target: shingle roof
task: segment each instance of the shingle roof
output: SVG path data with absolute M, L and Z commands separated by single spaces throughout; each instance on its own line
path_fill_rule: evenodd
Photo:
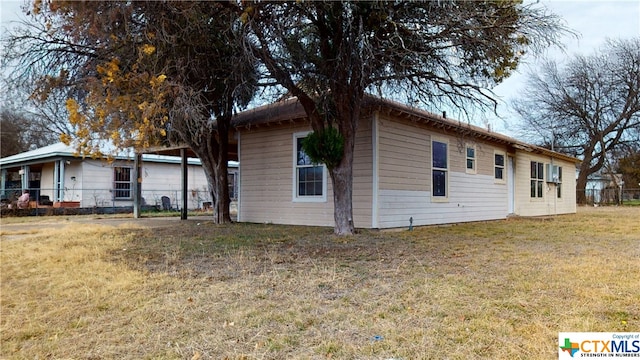
M 436 128 L 447 129 L 474 137 L 494 142 L 505 144 L 517 149 L 529 152 L 538 153 L 572 162 L 579 163 L 579 159 L 541 147 L 523 142 L 505 135 L 463 122 L 437 115 L 418 108 L 412 107 L 393 101 L 373 96 L 368 94 L 363 101 L 363 114 L 370 113 L 376 111 L 410 119 L 411 121 L 424 123 Z M 254 126 L 259 126 L 265 124 L 281 123 L 287 121 L 304 121 L 307 117 L 303 108 L 296 97 L 292 97 L 237 114 L 232 121 L 232 126 L 236 128 L 245 128 L 249 129 Z
M 0 167 L 17 166 L 26 163 L 34 163 L 51 161 L 54 158 L 82 158 L 82 156 L 76 156 L 74 147 L 60 142 L 48 146 L 2 158 L 0 158 Z M 174 163 L 181 163 L 180 157 L 152 154 L 143 154 L 142 158 L 143 162 Z M 132 160 L 134 156 L 133 149 L 124 149 L 116 153 L 114 158 L 121 160 L 125 159 Z M 195 158 L 189 158 L 188 163 L 194 165 L 201 165 L 200 159 Z M 112 152 L 113 148 L 106 145 L 102 147 L 104 153 Z

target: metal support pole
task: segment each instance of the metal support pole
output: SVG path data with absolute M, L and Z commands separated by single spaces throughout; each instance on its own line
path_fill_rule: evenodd
M 134 160 L 134 172 L 135 180 L 133 186 L 134 191 L 133 214 L 134 218 L 140 218 L 141 212 L 141 191 L 142 179 L 141 168 L 142 154 L 136 152 Z
M 188 177 L 188 170 L 187 153 L 185 148 L 180 149 L 181 159 L 181 167 L 182 179 L 181 183 L 182 187 L 182 201 L 181 216 L 181 220 L 187 220 L 187 207 L 188 201 L 187 197 Z

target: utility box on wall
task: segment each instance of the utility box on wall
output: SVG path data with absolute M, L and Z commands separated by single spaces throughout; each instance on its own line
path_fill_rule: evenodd
M 562 179 L 562 168 L 556 165 L 548 163 L 547 165 L 546 163 L 546 182 L 553 183 L 560 183 Z

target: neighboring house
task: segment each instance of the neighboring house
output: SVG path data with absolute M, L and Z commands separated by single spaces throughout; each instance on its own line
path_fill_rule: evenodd
M 591 204 L 610 203 L 618 203 L 621 189 L 621 185 L 623 185 L 623 179 L 622 174 L 616 174 L 596 173 L 588 176 L 585 189 L 587 202 Z
M 365 100 L 357 130 L 353 166 L 353 221 L 357 228 L 391 228 L 408 226 L 411 218 L 414 225 L 423 225 L 501 219 L 510 215 L 531 216 L 571 213 L 576 211 L 575 176 L 566 176 L 575 173 L 577 159 L 539 147 L 459 121 L 452 120 L 394 102 L 368 96 Z M 232 121 L 237 133 L 239 160 L 239 185 L 242 190 L 239 198 L 238 221 L 305 225 L 334 226 L 332 186 L 325 166 L 312 164 L 301 148 L 301 140 L 311 129 L 302 107 L 292 98 L 238 114 Z
M 9 201 L 24 189 L 29 189 L 32 198 L 40 205 L 64 206 L 83 207 L 112 207 L 133 206 L 133 186 L 135 179 L 133 153 L 122 152 L 109 161 L 105 158 L 97 159 L 75 156 L 73 147 L 60 143 L 0 159 L 1 180 L 0 194 L 5 201 Z M 143 154 L 141 164 L 143 205 L 152 205 L 163 206 L 162 197 L 168 198 L 172 208 L 178 208 L 182 204 L 181 181 L 181 157 L 147 154 Z M 205 176 L 198 158 L 188 158 L 188 173 L 187 204 L 190 209 L 202 208 L 206 203 L 211 201 Z M 236 194 L 235 182 L 238 163 L 230 163 L 230 178 L 232 197 Z

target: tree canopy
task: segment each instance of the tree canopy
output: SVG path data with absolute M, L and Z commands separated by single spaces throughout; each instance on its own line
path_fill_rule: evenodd
M 32 12 L 36 25 L 21 35 L 11 37 L 10 44 L 24 77 L 32 63 L 37 66 L 34 96 L 44 101 L 61 89 L 72 89 L 66 103 L 70 123 L 74 129 L 73 136 L 63 136 L 63 142 L 74 142 L 81 153 L 96 154 L 103 139 L 108 139 L 117 147 L 132 147 L 141 149 L 167 142 L 187 143 L 201 159 L 212 192 L 215 219 L 220 222 L 229 221 L 227 174 L 229 123 L 235 106 L 245 106 L 253 96 L 257 74 L 255 65 L 246 60 L 239 48 L 237 16 L 227 4 L 215 2 L 80 2 L 52 1 L 44 3 L 35 1 Z
M 305 110 L 314 133 L 305 144 L 317 148 L 316 158 L 326 163 L 333 185 L 335 234 L 352 234 L 354 230 L 352 204 L 353 153 L 361 106 L 366 91 L 393 98 L 395 93 L 410 103 L 448 103 L 463 109 L 469 106 L 496 106 L 489 89 L 512 73 L 526 52 L 555 44 L 559 32 L 563 30 L 556 16 L 535 5 L 523 5 L 520 0 L 398 2 L 394 1 L 234 2 L 168 2 L 163 1 L 107 2 L 79 2 L 56 0 L 35 0 L 32 13 L 38 25 L 35 35 L 27 33 L 11 37 L 10 46 L 17 51 L 11 58 L 18 61 L 24 74 L 34 74 L 35 98 L 47 99 L 54 89 L 73 89 L 66 106 L 79 148 L 95 153 L 94 139 L 110 138 L 117 146 L 144 147 L 177 136 L 193 148 L 210 171 L 214 199 L 225 196 L 220 164 L 225 161 L 228 124 L 234 105 L 245 105 L 254 95 L 256 81 L 260 77 L 267 83 L 276 84 L 298 99 Z
M 578 55 L 562 67 L 553 62 L 547 62 L 540 71 L 529 75 L 528 85 L 518 101 L 514 101 L 514 108 L 521 117 L 528 132 L 539 138 L 549 146 L 553 143 L 554 149 L 582 159 L 577 185 L 579 203 L 585 201 L 584 194 L 588 176 L 611 166 L 611 157 L 623 146 L 637 144 L 639 140 L 640 128 L 640 38 L 625 40 L 611 40 L 598 52 L 589 56 Z
M 247 31 L 246 42 L 249 55 L 261 61 L 273 79 L 299 100 L 309 118 L 319 146 L 341 149 L 343 153 L 330 156 L 332 163 L 328 166 L 333 184 L 335 211 L 335 233 L 350 234 L 354 231 L 351 200 L 354 140 L 364 94 L 368 91 L 383 95 L 400 94 L 406 101 L 428 103 L 449 103 L 461 108 L 471 105 L 490 106 L 496 104 L 488 89 L 511 74 L 527 50 L 541 48 L 556 43 L 558 32 L 562 30 L 557 17 L 533 6 L 526 6 L 517 1 L 452 1 L 408 2 L 377 1 L 363 2 L 341 1 L 317 1 L 313 2 L 243 2 L 241 17 Z M 337 137 L 321 135 L 326 129 L 336 127 L 344 144 L 337 146 L 322 143 L 322 138 L 335 143 Z

